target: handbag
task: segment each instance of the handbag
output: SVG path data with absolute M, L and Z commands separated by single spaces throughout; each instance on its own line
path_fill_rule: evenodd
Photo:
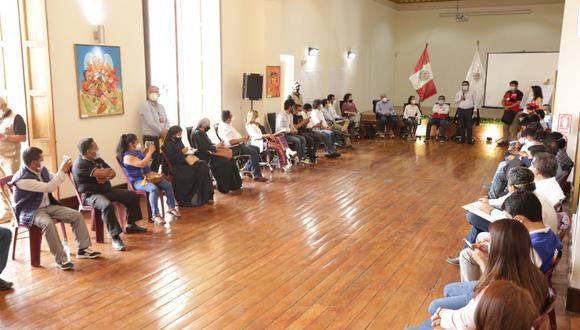
M 227 148 L 218 148 L 214 154 L 215 156 L 225 158 L 230 161 L 233 157 L 233 152 L 231 149 Z
M 185 156 L 185 160 L 188 165 L 191 166 L 195 164 L 199 159 L 195 156 L 191 154 L 189 154 Z
M 148 172 L 148 173 L 144 175 L 144 179 L 154 184 L 156 184 L 163 180 L 164 179 L 164 175 L 159 173 L 153 172 Z
M 507 125 L 511 125 L 512 124 L 517 113 L 518 112 L 505 110 L 503 115 L 501 119 L 501 121 Z

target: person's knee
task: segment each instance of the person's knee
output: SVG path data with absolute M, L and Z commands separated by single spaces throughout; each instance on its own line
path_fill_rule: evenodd
M 436 313 L 436 312 L 439 307 L 441 307 L 440 300 L 441 299 L 434 299 L 430 304 L 428 308 L 428 312 L 430 316 Z

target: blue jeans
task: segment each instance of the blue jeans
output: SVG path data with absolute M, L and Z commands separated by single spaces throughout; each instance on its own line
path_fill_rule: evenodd
M 335 139 L 334 138 L 334 134 L 331 130 L 325 129 L 315 129 L 314 132 L 318 132 L 321 137 L 323 141 L 325 146 L 325 150 L 326 154 L 330 154 L 334 152 L 335 151 L 334 146 Z
M 444 291 L 444 297 L 432 301 L 428 309 L 429 316 L 433 315 L 439 307 L 447 309 L 456 310 L 460 309 L 466 306 L 472 298 L 474 289 L 478 282 L 476 281 L 471 281 L 469 282 L 457 282 L 451 283 L 445 286 Z
M 384 131 L 385 127 L 387 127 L 390 122 L 392 126 L 395 130 L 398 125 L 398 119 L 396 115 L 392 115 L 386 116 L 388 115 L 379 114 L 378 119 L 378 128 L 380 132 Z
M 507 178 L 504 170 L 507 164 L 507 161 L 501 161 L 498 166 L 494 175 L 488 195 L 489 198 L 495 199 L 500 197 L 502 192 L 504 191 L 507 185 Z
M 6 228 L 0 227 L 0 275 L 5 268 L 7 263 L 10 246 L 12 239 L 12 231 Z
M 467 212 L 466 215 L 467 221 L 471 224 L 471 228 L 466 238 L 472 244 L 476 242 L 477 235 L 482 232 L 488 232 L 490 223 L 489 221 L 470 212 Z M 467 244 L 464 244 L 464 248 L 468 248 Z
M 307 151 L 306 140 L 303 136 L 298 135 L 294 135 L 285 133 L 284 136 L 286 140 L 294 144 L 297 152 L 300 159 L 304 159 L 307 155 Z
M 136 190 L 144 191 L 148 193 L 148 200 L 152 211 L 152 215 L 155 216 L 159 215 L 161 216 L 158 205 L 159 195 L 159 189 L 161 189 L 166 197 L 167 201 L 167 205 L 169 209 L 173 209 L 176 206 L 173 188 L 170 182 L 166 180 L 162 180 L 156 184 L 149 182 L 145 185 L 141 185 L 141 180 L 132 183 Z
M 433 125 L 437 126 L 439 127 L 438 132 L 438 137 L 444 139 L 448 124 L 448 120 L 447 119 L 439 118 L 429 118 L 426 130 L 426 139 L 429 139 L 431 134 L 431 129 Z

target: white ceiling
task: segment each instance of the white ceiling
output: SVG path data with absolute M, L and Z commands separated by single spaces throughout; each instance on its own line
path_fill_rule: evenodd
M 374 0 L 377 2 L 399 10 L 414 10 L 437 9 L 455 9 L 457 5 L 457 1 L 453 0 Z M 526 5 L 549 4 L 563 4 L 566 0 L 460 0 L 459 3 L 460 8 L 496 7 L 501 6 L 517 6 Z

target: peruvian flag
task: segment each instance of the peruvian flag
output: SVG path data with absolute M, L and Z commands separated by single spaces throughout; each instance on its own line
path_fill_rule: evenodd
M 415 67 L 415 72 L 409 78 L 410 82 L 417 93 L 421 102 L 424 100 L 437 93 L 436 85 L 435 84 L 428 53 L 426 45 Z

